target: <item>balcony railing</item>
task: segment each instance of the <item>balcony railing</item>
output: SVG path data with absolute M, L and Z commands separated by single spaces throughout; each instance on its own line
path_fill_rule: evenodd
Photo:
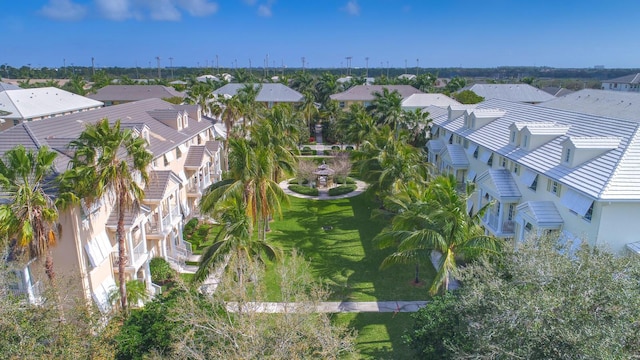
M 43 285 L 41 281 L 38 281 L 32 284 L 28 284 L 22 288 L 15 287 L 11 287 L 11 291 L 17 296 L 26 296 L 31 304 L 38 304 L 42 302 L 44 291 Z
M 495 233 L 504 234 L 511 234 L 515 232 L 515 221 L 508 220 L 501 222 L 498 215 L 490 212 L 485 214 L 484 221 L 487 226 L 492 229 Z
M 134 256 L 134 262 L 136 262 L 147 254 L 145 240 L 142 241 L 140 241 L 134 248 L 134 252 L 133 250 Z
M 134 265 L 138 261 L 146 256 L 148 252 L 147 253 L 145 241 L 144 239 L 134 246 L 133 252 L 127 250 L 125 251 L 124 264 L 126 266 Z M 111 252 L 111 259 L 114 270 L 117 270 L 119 265 L 119 258 L 118 251 Z

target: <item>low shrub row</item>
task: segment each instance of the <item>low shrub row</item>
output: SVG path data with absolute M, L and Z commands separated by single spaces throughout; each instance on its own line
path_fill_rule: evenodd
M 328 191 L 328 195 L 331 196 L 336 196 L 349 193 L 355 190 L 356 190 L 357 186 L 354 184 L 350 184 L 346 185 L 343 185 L 329 189 Z
M 313 188 L 306 186 L 299 185 L 295 184 L 290 184 L 289 186 L 289 190 L 290 190 L 297 193 L 310 196 L 318 196 L 318 190 L 317 188 Z

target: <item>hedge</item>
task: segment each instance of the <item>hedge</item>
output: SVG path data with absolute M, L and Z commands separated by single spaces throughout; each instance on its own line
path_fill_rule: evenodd
M 328 191 L 328 195 L 331 196 L 336 196 L 349 193 L 355 190 L 356 190 L 357 186 L 354 184 L 351 184 L 347 185 L 343 185 L 329 189 Z
M 297 193 L 310 196 L 318 196 L 318 190 L 317 188 L 313 188 L 306 186 L 292 184 L 290 185 L 289 186 L 289 190 L 290 190 Z

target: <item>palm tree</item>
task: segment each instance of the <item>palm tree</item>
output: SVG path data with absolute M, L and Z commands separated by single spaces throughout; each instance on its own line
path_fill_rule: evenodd
M 302 114 L 306 122 L 307 128 L 311 131 L 312 120 L 319 112 L 317 106 L 316 108 L 315 100 L 312 93 L 308 92 L 304 94 L 303 102 L 300 106 L 299 110 Z
M 485 235 L 479 224 L 485 207 L 474 216 L 470 216 L 466 210 L 466 202 L 473 190 L 470 185 L 464 195 L 456 191 L 456 177 L 440 175 L 436 178 L 423 190 L 415 188 L 411 191 L 398 193 L 395 199 L 390 199 L 399 209 L 390 226 L 373 239 L 381 249 L 397 245 L 397 250 L 382 261 L 381 269 L 396 264 L 417 263 L 415 281 L 419 282 L 418 270 L 420 262 L 430 260 L 433 251 L 441 255 L 435 267 L 436 275 L 428 291 L 433 295 L 441 290 L 448 291 L 450 278 L 455 275 L 459 260 L 468 261 L 481 254 L 500 254 L 501 244 L 497 238 Z
M 243 203 L 238 201 L 238 198 L 231 198 L 221 202 L 219 206 L 221 211 L 217 213 L 216 219 L 222 226 L 212 245 L 207 248 L 203 254 L 199 267 L 194 276 L 193 281 L 198 283 L 204 281 L 216 266 L 229 262 L 237 264 L 239 283 L 244 283 L 243 274 L 244 264 L 256 259 L 263 260 L 262 253 L 271 259 L 281 258 L 281 250 L 271 245 L 263 239 L 252 237 L 252 221 L 246 212 Z
M 237 97 L 240 104 L 239 109 L 243 119 L 242 124 L 243 136 L 247 136 L 247 128 L 257 120 L 262 115 L 261 112 L 263 105 L 255 101 L 262 88 L 262 85 L 246 84 L 238 90 Z
M 201 82 L 197 81 L 191 86 L 190 86 L 186 93 L 185 102 L 189 104 L 194 104 L 199 105 L 205 115 L 210 116 L 213 111 L 214 96 L 213 93 L 214 87 L 212 83 L 208 82 Z
M 57 229 L 58 211 L 53 198 L 55 191 L 52 185 L 53 166 L 57 153 L 41 146 L 37 151 L 25 149 L 21 144 L 5 153 L 4 160 L 0 159 L 0 188 L 8 197 L 8 202 L 0 205 L 0 234 L 7 237 L 16 237 L 16 244 L 18 248 L 24 250 L 29 259 L 35 257 L 39 259 L 45 258 L 44 266 L 46 275 L 55 289 L 55 275 L 51 248 L 57 244 Z
M 408 142 L 414 146 L 419 147 L 424 147 L 426 143 L 426 131 L 428 131 L 428 125 L 432 121 L 429 117 L 429 113 L 420 109 L 416 109 L 413 111 L 403 111 L 399 127 L 404 130 L 408 131 L 409 135 Z
M 148 182 L 148 176 L 147 169 L 152 159 L 152 154 L 146 150 L 147 141 L 142 137 L 138 136 L 129 128 L 122 129 L 120 119 L 111 126 L 108 119 L 103 119 L 94 124 L 89 124 L 76 140 L 71 142 L 70 146 L 75 152 L 70 165 L 75 179 L 83 179 L 77 183 L 76 193 L 90 203 L 111 192 L 115 197 L 115 210 L 118 216 L 116 235 L 118 243 L 118 262 L 120 301 L 123 313 L 127 311 L 127 298 L 125 272 L 125 264 L 126 260 L 124 223 L 125 213 L 129 211 L 136 213 L 139 209 L 139 205 L 144 196 L 143 185 Z
M 401 106 L 402 102 L 402 96 L 395 90 L 391 93 L 387 87 L 384 87 L 382 93 L 375 91 L 373 103 L 367 109 L 376 120 L 379 125 L 387 124 L 393 129 L 397 130 L 398 124 L 402 116 L 402 110 Z
M 412 182 L 422 184 L 426 184 L 431 172 L 431 167 L 421 150 L 406 143 L 406 132 L 401 132 L 398 139 L 388 126 L 382 126 L 377 133 L 363 142 L 360 150 L 353 153 L 355 161 L 354 167 L 359 173 L 361 178 L 371 184 L 368 190 L 381 196 L 398 191 L 402 185 Z
M 358 150 L 365 139 L 376 134 L 377 130 L 375 121 L 367 112 L 363 105 L 359 104 L 353 104 L 349 107 L 349 111 L 343 113 L 339 120 L 338 127 L 339 131 L 344 134 L 347 142 L 356 144 L 356 150 Z

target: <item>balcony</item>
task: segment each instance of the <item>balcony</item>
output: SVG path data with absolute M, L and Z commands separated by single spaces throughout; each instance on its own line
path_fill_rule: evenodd
M 38 281 L 32 284 L 18 284 L 10 285 L 10 289 L 13 294 L 17 296 L 22 296 L 26 297 L 31 304 L 41 304 L 43 300 L 44 287 L 41 281 Z
M 127 271 L 137 271 L 140 267 L 149 257 L 149 253 L 146 247 L 145 240 L 143 240 L 134 246 L 133 251 L 128 251 L 128 249 L 125 250 L 125 255 L 124 260 Z M 114 271 L 118 271 L 119 265 L 119 260 L 118 251 L 111 252 L 111 258 L 112 264 Z
M 498 214 L 490 212 L 484 215 L 483 222 L 488 229 L 498 237 L 510 237 L 515 235 L 515 222 L 510 220 L 500 221 Z

